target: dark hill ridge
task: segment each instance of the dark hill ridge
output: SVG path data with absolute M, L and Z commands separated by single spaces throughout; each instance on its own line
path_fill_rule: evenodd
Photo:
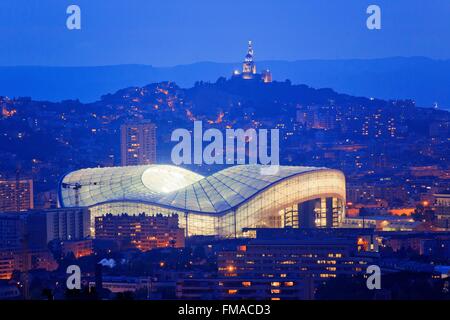
M 262 61 L 256 63 L 259 69 L 268 68 L 272 71 L 276 80 L 283 81 L 288 78 L 295 84 L 304 84 L 317 88 L 332 88 L 336 91 L 356 96 L 373 97 L 383 99 L 414 99 L 418 106 L 430 107 L 436 102 L 442 107 L 450 107 L 450 60 L 434 60 L 420 57 L 404 58 L 392 58 L 365 60 L 306 60 L 289 62 L 285 61 Z M 231 75 L 232 70 L 240 67 L 240 63 L 225 63 L 203 62 L 194 64 L 171 67 L 157 67 L 141 65 L 128 65 L 89 67 L 0 67 L 0 95 L 14 97 L 29 96 L 36 100 L 59 101 L 69 99 L 78 99 L 84 102 L 96 101 L 104 94 L 114 92 L 122 88 L 133 86 L 143 86 L 150 83 L 172 80 L 184 88 L 190 88 L 198 81 L 215 82 L 219 77 Z
M 101 100 L 93 104 L 105 104 L 138 106 L 150 112 L 154 107 L 159 106 L 154 111 L 172 110 L 184 113 L 185 110 L 190 110 L 195 115 L 210 117 L 217 117 L 222 112 L 238 117 L 244 109 L 250 108 L 257 118 L 278 115 L 286 112 L 293 117 L 297 106 L 333 106 L 359 108 L 370 110 L 377 108 L 391 109 L 395 113 L 395 106 L 414 107 L 414 102 L 410 100 L 385 100 L 354 96 L 338 93 L 331 89 L 315 89 L 305 85 L 294 85 L 290 81 L 266 83 L 253 80 L 230 79 L 220 78 L 215 82 L 197 82 L 192 88 L 184 89 L 172 82 L 165 82 L 152 84 L 142 87 L 132 87 L 120 90 L 113 94 L 104 95 Z

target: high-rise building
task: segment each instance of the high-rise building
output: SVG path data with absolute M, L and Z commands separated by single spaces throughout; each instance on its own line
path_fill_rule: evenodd
M 20 180 L 0 180 L 0 212 L 13 212 L 26 211 L 34 208 L 33 187 L 33 180 L 27 179 L 22 179 Z
M 175 247 L 179 248 L 184 246 L 185 237 L 184 230 L 178 227 L 178 215 L 164 216 L 161 213 L 154 216 L 148 216 L 144 214 L 134 215 L 123 214 L 118 216 L 108 215 L 95 218 L 95 233 L 96 239 L 117 241 L 121 246 L 137 248 L 142 251 L 148 251 L 156 248 Z
M 15 213 L 0 213 L 0 249 L 7 249 L 38 248 L 36 249 L 47 248 L 48 243 L 53 240 L 69 241 L 72 240 L 81 240 L 90 236 L 90 214 L 88 209 L 84 208 L 65 208 L 61 209 L 35 210 L 32 211 Z
M 143 122 L 139 123 L 125 124 L 121 126 L 121 162 L 122 166 L 126 166 L 147 165 L 156 163 L 156 125 L 150 122 Z
M 69 241 L 87 239 L 90 235 L 90 212 L 85 208 L 61 208 L 57 209 L 36 210 L 28 214 L 27 219 L 27 231 L 29 235 L 29 240 L 31 244 L 40 242 L 47 247 L 48 242 L 54 240 Z

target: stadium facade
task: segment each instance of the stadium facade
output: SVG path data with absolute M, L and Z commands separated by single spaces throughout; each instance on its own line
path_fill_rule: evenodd
M 262 175 L 261 166 L 255 165 L 241 165 L 228 168 L 206 177 L 179 167 L 167 165 L 148 165 L 141 166 L 82 169 L 68 174 L 62 178 L 59 188 L 59 206 L 64 207 L 88 207 L 91 213 L 91 219 L 106 214 L 135 214 L 144 213 L 152 215 L 159 213 L 165 215 L 178 214 L 180 227 L 185 228 L 187 235 L 213 235 L 223 237 L 238 237 L 243 235 L 243 228 L 274 227 L 339 227 L 345 216 L 345 178 L 342 172 L 325 168 L 282 166 L 272 175 Z

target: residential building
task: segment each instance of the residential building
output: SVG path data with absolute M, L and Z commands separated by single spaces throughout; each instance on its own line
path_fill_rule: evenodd
M 170 247 L 179 248 L 184 247 L 184 230 L 178 227 L 178 215 L 164 216 L 160 214 L 153 216 L 149 216 L 144 214 L 134 215 L 123 214 L 118 216 L 109 214 L 104 216 L 95 218 L 95 237 L 99 240 L 109 240 L 118 242 L 123 247 L 134 247 L 144 252 L 152 249 Z
M 150 122 L 143 122 L 139 123 L 125 124 L 121 126 L 121 160 L 122 166 L 126 166 L 147 165 L 156 163 L 156 125 Z
M 34 208 L 33 187 L 33 180 L 29 179 L 17 179 L 15 180 L 0 180 L 0 212 L 15 212 L 26 211 Z

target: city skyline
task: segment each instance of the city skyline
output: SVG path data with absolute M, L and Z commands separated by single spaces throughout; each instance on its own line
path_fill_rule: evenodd
M 450 29 L 447 25 L 450 3 L 438 0 L 432 5 L 419 0 L 267 1 L 169 1 L 9 0 L 0 2 L 0 32 L 5 49 L 0 51 L 0 300 L 146 300 L 146 308 L 155 301 L 168 300 L 162 307 L 168 315 L 189 316 L 279 315 L 277 300 L 450 300 L 450 111 L 445 110 L 450 104 Z M 22 63 L 38 65 L 104 65 L 100 67 L 20 67 Z M 146 66 L 146 62 L 158 65 L 179 65 L 168 69 Z M 200 63 L 211 58 L 235 63 Z M 327 60 L 283 61 L 301 57 Z M 431 58 L 381 57 L 425 55 Z M 202 300 L 196 306 L 183 300 Z

